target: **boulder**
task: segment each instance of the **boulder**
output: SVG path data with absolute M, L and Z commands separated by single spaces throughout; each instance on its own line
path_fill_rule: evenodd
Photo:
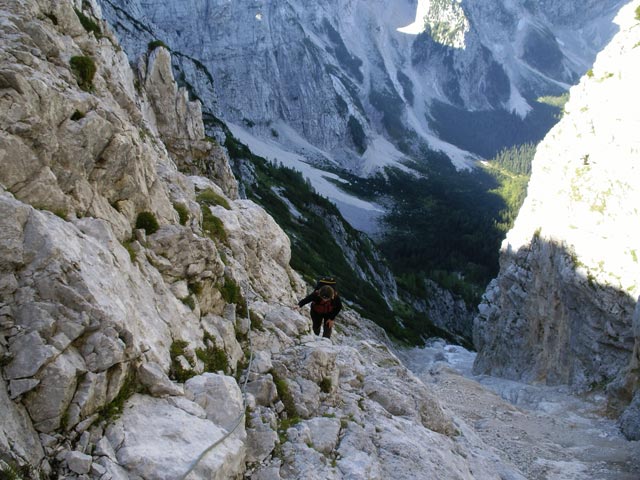
M 214 373 L 204 373 L 188 380 L 184 386 L 186 398 L 194 402 L 204 409 L 209 419 L 221 428 L 228 429 L 233 426 L 238 417 L 244 413 L 244 406 L 242 394 L 238 385 L 235 380 L 231 377 Z M 244 423 L 242 423 L 237 430 L 241 437 L 244 436 Z
M 142 385 L 148 389 L 150 394 L 157 397 L 163 397 L 173 395 L 183 395 L 184 393 L 183 388 L 171 381 L 160 365 L 153 362 L 148 362 L 142 364 L 138 369 L 138 379 Z
M 247 430 L 247 462 L 250 463 L 262 462 L 272 453 L 279 439 L 278 434 L 271 424 L 268 418 L 265 420 L 261 414 L 261 409 L 251 413 L 249 422 L 250 426 Z
M 257 405 L 266 406 L 272 406 L 278 397 L 276 387 L 273 381 L 273 377 L 269 374 L 264 374 L 248 382 L 245 390 L 253 396 Z
M 341 427 L 340 420 L 336 418 L 324 417 L 317 417 L 305 421 L 305 423 L 309 429 L 311 445 L 317 451 L 326 455 L 330 454 L 336 447 L 338 443 L 338 437 Z
M 77 451 L 70 451 L 66 456 L 66 461 L 69 469 L 73 472 L 79 474 L 87 474 L 90 472 L 92 464 L 92 457 L 81 452 Z
M 302 333 L 309 330 L 309 323 L 307 319 L 291 308 L 281 307 L 276 307 L 269 310 L 265 316 L 264 321 L 274 325 L 288 335 L 293 337 L 298 336 Z
M 175 480 L 185 474 L 194 464 L 200 454 L 225 435 L 225 430 L 215 425 L 212 421 L 189 414 L 183 409 L 173 406 L 168 400 L 135 394 L 127 403 L 122 415 L 107 431 L 107 437 L 116 451 L 117 461 L 119 465 L 128 471 L 128 475 L 161 480 Z M 235 478 L 244 472 L 245 450 L 243 442 L 236 436 L 231 435 L 206 454 L 194 468 L 194 478 L 221 479 Z
M 634 396 L 633 400 L 621 416 L 619 421 L 620 427 L 624 435 L 631 441 L 636 441 L 640 440 L 640 390 Z

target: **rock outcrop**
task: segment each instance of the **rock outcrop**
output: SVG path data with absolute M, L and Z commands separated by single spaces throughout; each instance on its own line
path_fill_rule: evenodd
M 475 323 L 475 342 L 479 352 L 475 367 L 476 372 L 551 384 L 568 384 L 578 391 L 606 390 L 612 410 L 619 415 L 630 403 L 621 423 L 629 438 L 638 438 L 639 357 L 640 345 L 636 312 L 640 291 L 640 268 L 636 227 L 639 217 L 640 145 L 637 134 L 640 123 L 640 114 L 634 103 L 640 78 L 640 32 L 637 14 L 638 2 L 634 1 L 623 8 L 616 19 L 621 31 L 598 57 L 593 68 L 572 91 L 563 118 L 538 147 L 527 197 L 514 226 L 503 244 L 500 275 L 488 288 Z

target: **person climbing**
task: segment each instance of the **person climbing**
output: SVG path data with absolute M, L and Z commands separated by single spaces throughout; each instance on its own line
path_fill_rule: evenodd
M 310 312 L 313 324 L 313 330 L 316 335 L 320 335 L 321 326 L 323 329 L 323 338 L 330 338 L 336 317 L 342 308 L 342 303 L 336 290 L 331 286 L 326 284 L 322 285 L 319 283 L 314 291 L 306 297 L 298 302 L 298 306 L 301 307 L 311 302 Z

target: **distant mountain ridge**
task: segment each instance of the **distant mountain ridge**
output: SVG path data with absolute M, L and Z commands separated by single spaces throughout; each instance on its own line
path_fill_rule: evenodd
M 335 164 L 360 173 L 369 171 L 368 164 L 386 163 L 379 158 L 389 156 L 376 145 L 376 138 L 383 137 L 404 154 L 416 153 L 415 145 L 427 144 L 431 149 L 444 150 L 459 167 L 472 165 L 478 151 L 442 141 L 439 137 L 439 119 L 432 114 L 433 102 L 465 111 L 497 111 L 525 116 L 535 105 L 531 104 L 539 96 L 562 93 L 588 69 L 596 53 L 616 31 L 611 19 L 623 0 L 576 2 L 490 2 L 441 0 L 437 1 L 335 0 L 312 5 L 299 1 L 144 1 L 100 0 L 107 17 L 115 27 L 129 55 L 135 57 L 146 50 L 148 41 L 160 39 L 176 52 L 178 75 L 203 100 L 204 108 L 253 135 L 282 145 L 284 149 L 302 154 L 308 162 Z M 319 149 L 305 148 L 304 141 Z

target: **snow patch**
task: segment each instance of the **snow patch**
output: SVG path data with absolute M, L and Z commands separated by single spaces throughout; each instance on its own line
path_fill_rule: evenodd
M 397 31 L 403 33 L 410 35 L 417 35 L 426 31 L 426 25 L 425 18 L 427 15 L 431 4 L 430 0 L 418 0 L 417 10 L 414 22 L 404 27 L 398 28 Z
M 369 144 L 367 149 L 362 156 L 364 163 L 361 169 L 364 175 L 369 175 L 379 169 L 389 166 L 397 167 L 405 171 L 411 171 L 400 162 L 407 159 L 405 155 L 396 149 L 394 145 L 381 136 L 377 136 Z
M 286 166 L 302 173 L 311 183 L 318 193 L 337 203 L 345 204 L 360 210 L 384 213 L 384 209 L 376 203 L 365 201 L 347 193 L 338 187 L 334 182 L 347 183 L 347 181 L 335 174 L 321 170 L 308 164 L 302 155 L 285 150 L 275 142 L 263 139 L 259 139 L 238 125 L 227 123 L 228 127 L 237 139 L 248 146 L 253 153 L 272 162 L 279 162 Z M 323 153 L 313 146 L 307 145 L 315 151 Z
M 526 100 L 520 93 L 515 84 L 511 81 L 510 90 L 510 98 L 508 104 L 508 109 L 512 112 L 516 114 L 521 118 L 524 119 L 532 109 Z
M 277 188 L 273 187 L 272 190 L 278 197 L 285 204 L 289 210 L 290 214 L 295 218 L 299 220 L 304 219 L 304 217 L 301 213 L 289 200 L 286 196 L 284 196 L 283 188 Z

